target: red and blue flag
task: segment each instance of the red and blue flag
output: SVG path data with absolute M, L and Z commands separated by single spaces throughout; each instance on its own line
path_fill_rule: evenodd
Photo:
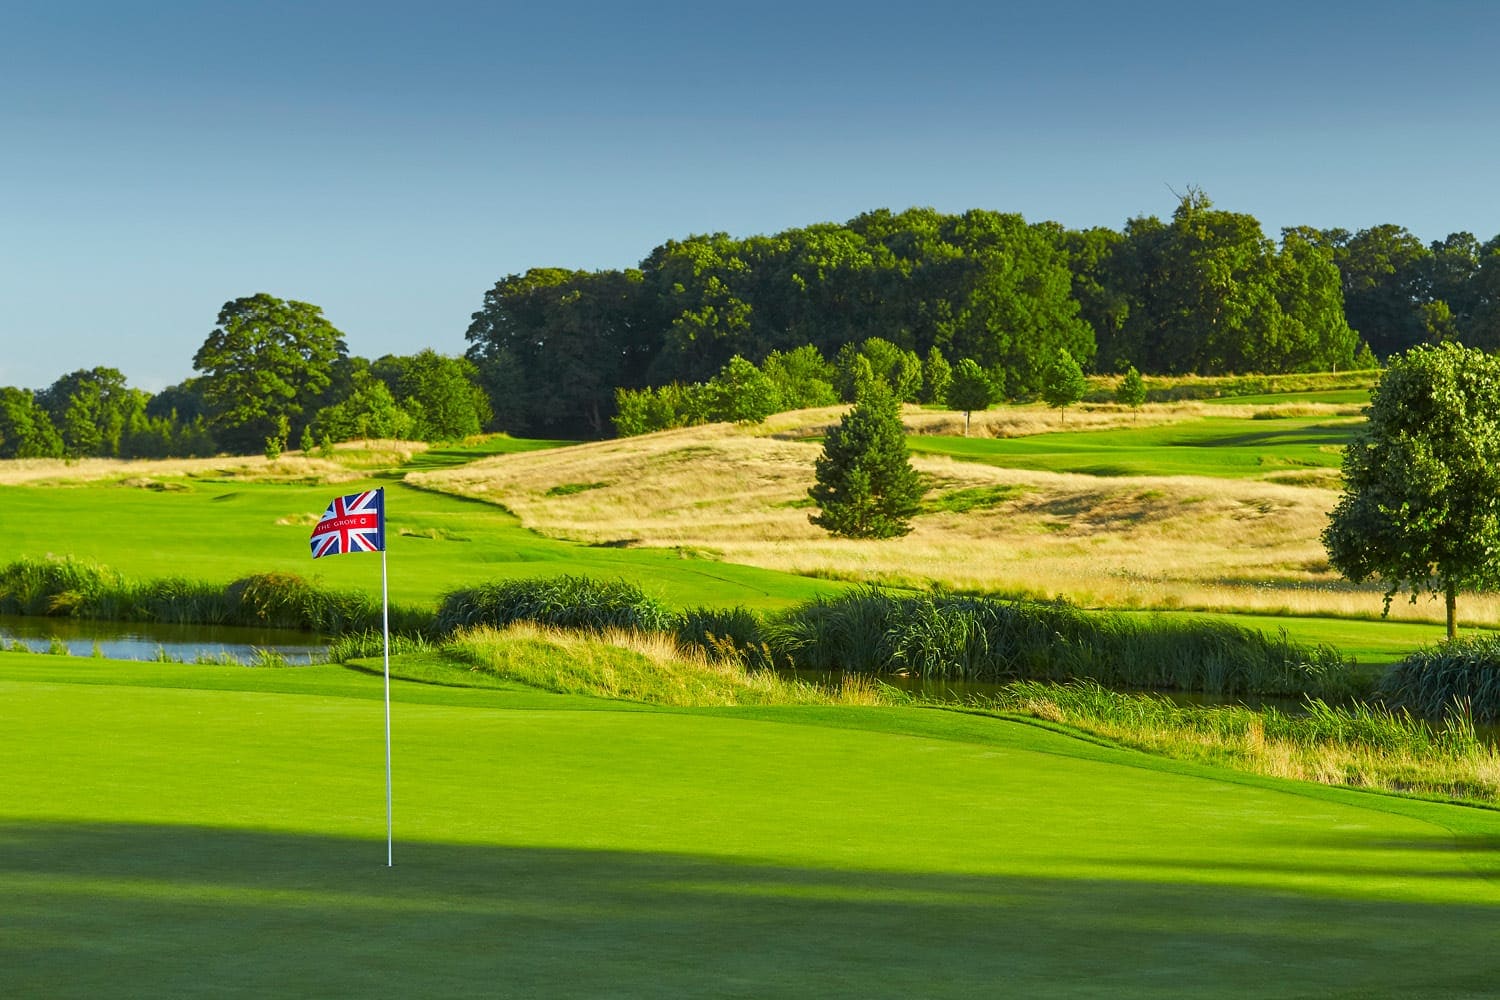
M 363 493 L 334 498 L 311 534 L 311 550 L 313 558 L 344 553 L 384 551 L 385 547 L 383 489 L 378 488 Z

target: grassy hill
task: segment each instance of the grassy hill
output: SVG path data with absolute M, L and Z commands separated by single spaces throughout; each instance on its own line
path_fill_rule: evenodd
M 498 457 L 407 478 L 416 485 L 500 504 L 542 534 L 594 544 L 689 551 L 748 565 L 834 580 L 866 580 L 1071 600 L 1083 605 L 1377 618 L 1382 604 L 1377 590 L 1350 586 L 1330 568 L 1318 536 L 1336 499 L 1339 448 L 1357 423 L 1357 404 L 1212 403 L 1149 404 L 1140 415 L 1104 404 L 1069 413 L 1065 431 L 1057 413 L 1040 407 L 1003 407 L 976 415 L 971 437 L 961 438 L 962 414 L 907 408 L 906 419 L 916 466 L 934 486 L 910 536 L 885 542 L 834 539 L 810 524 L 807 493 L 822 431 L 838 418 L 839 409 L 780 414 L 762 427 L 711 425 L 551 451 Z M 1391 615 L 1404 621 L 1438 622 L 1442 610 L 1432 603 L 1395 603 Z M 1495 621 L 1500 599 L 1468 597 L 1459 606 L 1470 621 Z
M 678 711 L 501 686 L 486 689 L 395 683 L 395 869 L 386 870 L 380 680 L 334 667 L 278 671 L 90 661 L 0 653 L 0 764 L 8 788 L 0 804 L 0 976 L 13 996 L 734 996 L 1477 997 L 1493 990 L 1492 926 L 1500 907 L 1500 814 L 1253 777 L 1144 756 L 1021 722 L 920 709 L 796 706 Z

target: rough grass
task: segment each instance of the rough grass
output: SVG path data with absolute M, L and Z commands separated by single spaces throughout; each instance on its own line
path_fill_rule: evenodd
M 838 410 L 782 414 L 768 422 L 769 432 L 720 424 L 476 462 L 463 468 L 410 476 L 422 486 L 501 504 L 546 535 L 591 543 L 713 552 L 726 561 L 832 580 L 918 586 L 939 583 L 957 590 L 1049 599 L 1058 596 L 1084 606 L 1254 612 L 1303 616 L 1378 617 L 1382 603 L 1378 587 L 1350 585 L 1330 568 L 1318 536 L 1336 499 L 1325 470 L 1271 472 L 1278 481 L 1199 476 L 1097 476 L 1004 468 L 939 456 L 915 456 L 914 463 L 933 486 L 911 535 L 894 541 L 853 541 L 833 538 L 809 523 L 806 496 L 820 445 L 793 437 Z M 1465 596 L 1458 607 L 1465 622 L 1500 619 L 1500 595 Z M 1441 621 L 1442 606 L 1425 600 L 1393 604 L 1390 617 L 1406 621 Z M 559 486 L 579 482 L 608 484 L 587 491 L 548 495 Z M 1180 404 L 1197 410 L 1172 412 L 1174 421 L 1197 420 L 1205 404 Z M 907 421 L 926 419 L 928 414 L 908 408 Z M 1115 427 L 1130 427 L 1130 414 L 1120 413 Z
M 382 440 L 357 440 L 334 445 L 327 453 L 290 451 L 271 461 L 262 456 L 218 456 L 213 458 L 128 460 L 96 458 L 74 459 L 19 459 L 0 462 L 0 485 L 68 485 L 112 481 L 123 487 L 161 490 L 173 488 L 182 479 L 233 479 L 244 482 L 334 484 L 357 480 L 368 470 L 404 465 L 430 447 L 424 442 Z
M 1469 715 L 1455 712 L 1435 724 L 1374 706 L 1332 707 L 1321 701 L 1309 701 L 1302 712 L 1285 712 L 1272 707 L 1260 712 L 1240 706 L 1182 706 L 1158 695 L 1115 693 L 1090 682 L 1055 684 L 1017 681 L 988 703 L 990 708 L 1030 715 L 1119 741 L 1125 745 L 1174 758 L 1203 761 L 1270 776 L 1337 785 L 1485 803 L 1500 802 L 1500 748 L 1478 739 Z
M 519 621 L 503 629 L 483 627 L 464 629 L 441 645 L 442 652 L 475 670 L 556 693 L 587 695 L 683 707 L 738 705 L 873 705 L 903 698 L 871 678 L 850 677 L 833 691 L 768 671 L 750 671 L 733 661 L 707 658 L 702 651 L 680 646 L 673 635 L 611 629 L 587 634 Z

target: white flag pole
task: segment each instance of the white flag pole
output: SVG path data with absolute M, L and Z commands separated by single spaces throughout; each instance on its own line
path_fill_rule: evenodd
M 382 589 L 383 611 L 384 653 L 384 680 L 386 759 L 386 790 L 388 849 L 387 867 L 393 867 L 392 785 L 391 766 L 391 720 L 390 697 L 390 654 L 388 600 L 388 591 L 385 548 L 382 546 Z

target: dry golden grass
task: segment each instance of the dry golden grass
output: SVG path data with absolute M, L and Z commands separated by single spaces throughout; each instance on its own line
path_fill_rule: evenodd
M 1417 792 L 1491 801 L 1500 797 L 1500 748 L 1482 741 L 1465 753 L 1445 754 L 1325 742 L 1315 745 L 1267 737 L 1263 720 L 1256 717 L 1243 734 L 1127 718 L 1107 718 L 1091 712 L 1079 712 L 1041 693 L 1006 706 L 1008 710 L 1077 728 L 1147 751 L 1181 759 L 1202 760 L 1268 776 L 1326 784 L 1378 789 L 1393 792 Z
M 912 463 L 934 483 L 929 501 L 963 490 L 988 491 L 1000 498 L 990 506 L 958 513 L 935 511 L 920 515 L 906 538 L 872 541 L 833 538 L 809 522 L 808 489 L 820 445 L 791 438 L 840 410 L 781 415 L 779 427 L 747 429 L 719 424 L 548 451 L 492 457 L 458 469 L 411 474 L 415 484 L 502 504 L 542 534 L 584 542 L 692 549 L 731 561 L 812 576 L 918 585 L 937 583 L 964 590 L 1065 599 L 1087 606 L 1229 610 L 1354 617 L 1380 614 L 1379 591 L 1351 586 L 1329 567 L 1318 536 L 1338 495 L 1315 479 L 1286 483 L 1201 477 L 1098 477 L 1004 469 L 937 456 L 915 456 Z M 1401 620 L 1441 621 L 1440 604 L 1397 601 L 1390 616 Z M 1472 596 L 1465 599 L 1465 616 L 1487 621 L 1500 614 L 1500 597 Z
M 1010 438 L 1066 430 L 1097 430 L 1168 425 L 1208 416 L 1235 418 L 1318 417 L 1358 417 L 1362 409 L 1360 405 L 1311 403 L 1264 405 L 1218 404 L 1192 401 L 1145 405 L 1137 411 L 1114 403 L 1082 403 L 1068 408 L 1065 414 L 1042 404 L 1008 405 L 970 414 L 969 435 L 975 437 Z M 794 411 L 773 415 L 764 424 L 744 429 L 746 434 L 796 440 L 820 436 L 837 424 L 848 406 L 840 406 Z M 961 436 L 965 433 L 963 412 L 908 406 L 903 409 L 903 421 L 910 434 Z
M 20 459 L 0 461 L 0 485 L 63 485 L 113 481 L 122 485 L 154 489 L 171 488 L 172 481 L 190 478 L 230 478 L 261 482 L 341 483 L 364 477 L 360 470 L 398 466 L 429 447 L 425 442 L 371 440 L 346 442 L 334 446 L 328 456 L 291 451 L 272 461 L 262 456 L 225 456 L 185 459 Z
M 737 664 L 708 660 L 699 649 L 683 650 L 672 636 L 613 629 L 599 634 L 552 628 L 520 621 L 502 629 L 479 627 L 461 631 L 444 645 L 445 651 L 485 672 L 547 690 L 686 707 L 782 704 L 818 704 L 873 705 L 885 703 L 881 686 L 871 678 L 853 676 L 834 691 L 768 671 L 751 672 Z

